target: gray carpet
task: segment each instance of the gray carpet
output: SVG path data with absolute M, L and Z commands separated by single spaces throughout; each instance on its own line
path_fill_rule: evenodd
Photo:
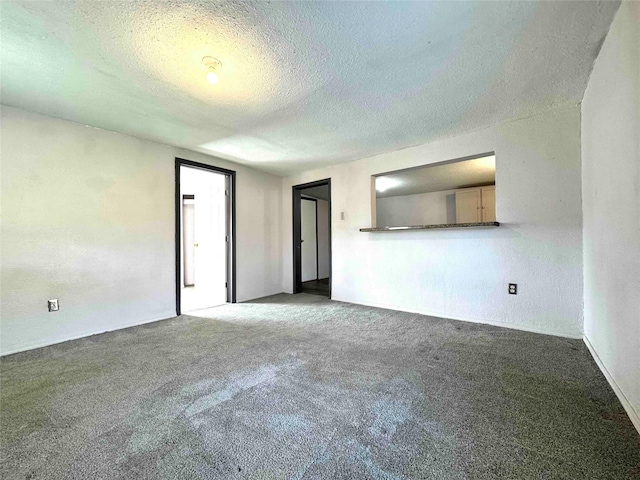
M 626 479 L 640 476 L 640 438 L 581 341 L 571 340 L 329 301 L 320 296 L 302 295 L 279 295 L 243 304 L 221 306 L 202 313 L 208 318 L 186 316 L 5 357 L 2 362 L 1 391 L 2 477 L 26 479 L 59 478 L 80 479 L 109 478 L 153 479 L 206 478 L 287 479 L 507 479 Z

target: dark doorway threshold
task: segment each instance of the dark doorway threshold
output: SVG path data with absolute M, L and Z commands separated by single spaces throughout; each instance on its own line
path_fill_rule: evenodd
M 307 281 L 302 283 L 302 292 L 305 293 L 330 297 L 329 277 L 324 279 Z

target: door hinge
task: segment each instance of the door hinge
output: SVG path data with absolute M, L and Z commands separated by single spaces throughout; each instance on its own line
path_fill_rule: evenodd
M 225 242 L 228 242 L 229 240 L 229 239 L 228 235 L 225 235 Z
M 228 282 L 225 282 L 225 288 L 228 288 Z
M 229 190 L 225 190 L 225 196 L 228 196 L 229 194 Z

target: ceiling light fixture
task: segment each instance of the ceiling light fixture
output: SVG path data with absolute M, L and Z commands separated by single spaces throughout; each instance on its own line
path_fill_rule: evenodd
M 400 180 L 388 177 L 376 177 L 375 184 L 376 191 L 381 192 L 381 193 L 393 188 L 400 186 L 402 183 Z
M 207 69 L 206 79 L 210 84 L 214 85 L 218 83 L 219 79 L 218 75 L 216 72 L 222 65 L 220 61 L 216 58 L 210 56 L 206 56 L 201 60 Z

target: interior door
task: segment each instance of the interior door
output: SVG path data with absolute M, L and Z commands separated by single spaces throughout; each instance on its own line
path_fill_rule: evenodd
M 303 198 L 301 200 L 301 241 L 302 239 L 301 249 L 302 282 L 313 280 L 317 280 L 317 216 L 316 201 Z
M 197 296 L 195 308 L 205 308 L 225 303 L 226 299 L 226 249 L 225 242 L 226 226 L 225 203 L 225 177 L 219 174 L 204 172 L 210 178 L 200 186 L 202 202 L 197 202 L 198 196 L 196 194 L 195 226 L 195 281 Z
M 225 303 L 227 298 L 226 282 L 227 274 L 227 247 L 226 243 L 227 227 L 227 202 L 225 193 L 227 180 L 225 175 L 200 169 L 181 167 L 181 190 L 186 193 L 182 197 L 191 197 L 193 203 L 188 210 L 183 210 L 183 258 L 184 280 L 181 295 L 181 310 L 185 312 L 207 308 Z M 187 214 L 194 216 L 192 222 L 188 219 Z M 190 251 L 194 253 L 191 262 Z
M 195 250 L 196 246 L 195 239 L 195 198 L 193 194 L 182 195 L 182 245 L 183 279 L 183 287 L 191 287 L 195 286 Z

